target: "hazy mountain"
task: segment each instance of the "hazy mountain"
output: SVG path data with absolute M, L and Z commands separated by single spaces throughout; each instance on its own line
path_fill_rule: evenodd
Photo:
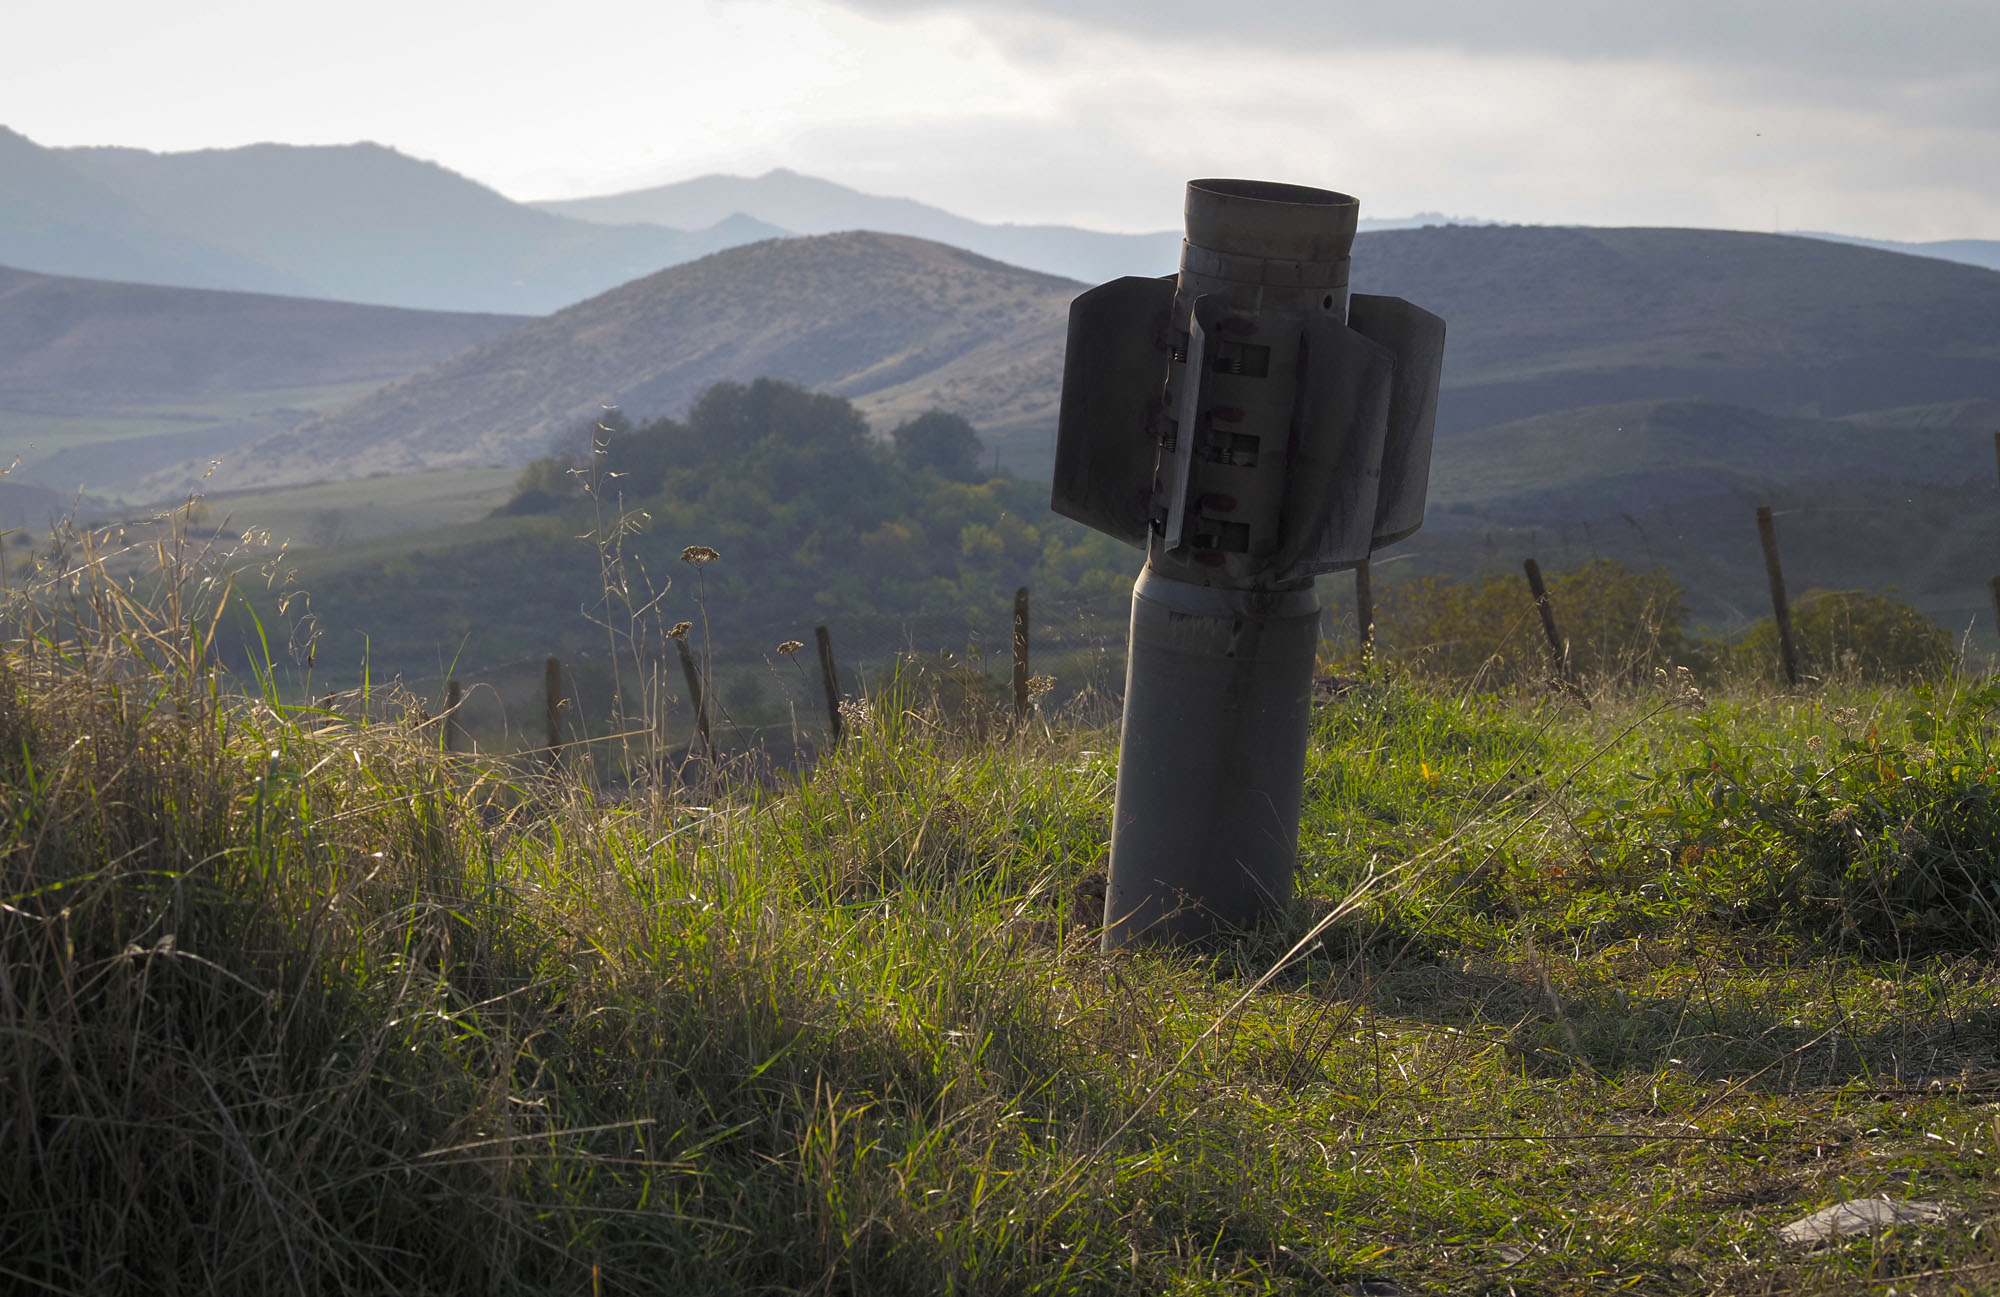
M 680 410 L 700 390 L 721 379 L 781 378 L 854 398 L 885 422 L 937 405 L 962 411 L 1001 440 L 1025 427 L 1040 444 L 1053 420 L 1067 307 L 1080 285 L 987 260 L 956 248 L 907 238 L 859 232 L 756 243 L 663 271 L 517 329 L 249 451 L 226 468 L 230 485 L 433 466 L 525 461 L 611 404 L 640 416 Z
M 935 405 L 967 415 L 1019 472 L 1047 472 L 1068 302 L 1081 286 L 906 237 L 854 234 L 778 241 L 739 248 L 641 280 L 491 341 L 261 447 L 242 467 L 254 481 L 529 458 L 606 403 L 640 417 L 677 412 L 698 389 L 718 379 L 771 375 L 853 397 L 881 424 Z M 1797 423 L 1886 410 L 1911 427 L 1915 409 L 2000 399 L 2000 276 L 1943 262 L 1800 238 L 1712 231 L 1451 227 L 1362 234 L 1354 252 L 1357 289 L 1406 295 L 1451 322 L 1439 430 L 1447 442 L 1496 425 L 1593 406 L 1660 401 L 1736 406 Z M 1706 434 L 1720 456 L 1764 433 L 1719 419 Z M 1523 462 L 1563 466 L 1565 439 L 1519 440 Z M 1891 431 L 1853 444 L 1898 469 L 1904 438 Z
M 234 149 L 162 154 L 118 147 L 55 150 L 74 172 L 147 214 L 159 226 L 257 260 L 331 298 L 420 308 L 537 313 L 553 310 L 666 266 L 781 231 L 745 219 L 708 223 L 696 232 L 652 227 L 612 227 L 534 210 L 441 167 L 374 144 L 304 147 L 263 144 Z
M 872 195 L 826 180 L 779 168 L 756 178 L 715 174 L 638 191 L 534 204 L 541 209 L 612 224 L 652 223 L 681 227 L 705 226 L 734 213 L 744 213 L 799 234 L 812 235 L 864 229 L 934 240 L 1023 267 L 1094 283 L 1125 275 L 1159 275 L 1173 272 L 1178 264 L 1182 234 L 1177 230 L 1132 234 L 1101 232 L 1069 226 L 981 223 L 908 198 Z M 1407 218 L 1363 219 L 1362 229 L 1402 229 L 1456 221 L 1433 212 Z
M 58 154 L 0 126 L 0 262 L 57 274 L 84 275 L 151 283 L 182 283 L 251 291 L 309 292 L 311 285 L 276 268 L 167 227 L 139 207 L 78 172 Z
M 1813 231 L 1797 231 L 1803 236 L 1913 255 L 1937 258 L 2000 271 L 2000 240 L 1967 239 L 1907 242 L 1875 239 Z
M 1108 233 L 1058 225 L 984 224 L 911 199 L 871 195 L 828 181 L 781 169 L 754 178 L 712 175 L 654 188 L 604 196 L 539 203 L 541 210 L 620 226 L 643 222 L 682 227 L 708 225 L 733 213 L 744 213 L 798 234 L 813 235 L 864 229 L 937 241 L 1015 265 L 1094 283 L 1124 274 L 1168 274 L 1177 267 L 1181 237 L 1178 231 L 1138 234 Z
M 319 147 L 256 145 L 237 149 L 161 154 L 122 148 L 47 149 L 0 127 L 0 263 L 48 273 L 147 283 L 293 294 L 417 308 L 544 313 L 669 265 L 785 232 L 747 217 L 726 216 L 697 230 L 608 226 L 534 210 L 440 167 L 373 144 Z

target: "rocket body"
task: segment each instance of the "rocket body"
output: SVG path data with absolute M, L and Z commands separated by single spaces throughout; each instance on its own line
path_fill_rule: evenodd
M 1222 180 L 1189 184 L 1181 272 L 1170 280 L 1118 279 L 1078 298 L 1072 309 L 1053 500 L 1056 510 L 1147 549 L 1135 591 L 1104 932 L 1105 946 L 1187 941 L 1247 925 L 1291 897 L 1319 616 L 1313 576 L 1353 565 L 1420 524 L 1444 324 L 1398 299 L 1349 296 L 1348 269 L 1358 204 L 1346 195 L 1294 186 Z

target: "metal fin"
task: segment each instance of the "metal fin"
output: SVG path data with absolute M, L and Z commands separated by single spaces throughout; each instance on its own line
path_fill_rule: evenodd
M 1145 547 L 1149 536 L 1160 409 L 1170 357 L 1168 316 L 1175 291 L 1175 278 L 1125 277 L 1086 292 L 1071 303 L 1051 502 L 1056 512 L 1133 545 Z
M 1330 316 L 1310 316 L 1302 340 L 1299 389 L 1294 406 L 1293 452 L 1287 470 L 1282 538 L 1274 566 L 1280 578 L 1288 581 L 1353 566 L 1368 557 L 1375 526 L 1383 458 L 1389 425 L 1395 358 L 1388 350 Z
M 1443 319 L 1400 298 L 1355 293 L 1350 299 L 1348 327 L 1393 352 L 1395 362 L 1372 543 L 1376 549 L 1402 539 L 1417 531 L 1423 522 L 1446 330 Z
M 1168 552 L 1180 551 L 1184 542 L 1189 501 L 1192 490 L 1193 455 L 1201 433 L 1201 418 L 1209 403 L 1211 372 L 1209 349 L 1219 319 L 1218 303 L 1206 294 L 1193 302 L 1177 413 L 1173 453 L 1161 456 L 1161 476 L 1167 511 L 1163 531 L 1163 543 Z

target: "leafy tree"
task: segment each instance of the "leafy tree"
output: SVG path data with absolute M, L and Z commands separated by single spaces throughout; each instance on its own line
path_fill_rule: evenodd
M 528 514 L 503 533 L 410 559 L 393 574 L 380 561 L 322 575 L 314 584 L 315 608 L 326 619 L 371 630 L 378 659 L 394 653 L 389 639 L 461 616 L 475 626 L 475 653 L 524 655 L 590 642 L 585 615 L 602 584 L 597 548 L 585 538 L 616 531 L 621 554 L 654 585 L 679 580 L 662 605 L 678 619 L 691 617 L 693 588 L 677 558 L 686 545 L 713 545 L 724 557 L 702 570 L 703 604 L 717 635 L 755 644 L 829 615 L 935 616 L 965 624 L 1005 624 L 1015 586 L 1029 584 L 1048 597 L 1128 590 L 1139 559 L 1119 544 L 1049 515 L 1043 485 L 978 473 L 978 440 L 963 420 L 945 413 L 913 419 L 885 442 L 847 401 L 773 380 L 714 385 L 683 416 L 631 424 L 613 412 L 591 426 L 587 449 L 550 455 L 528 466 L 503 513 Z
M 972 425 L 960 416 L 941 411 L 930 411 L 902 424 L 890 433 L 896 456 L 904 466 L 912 471 L 932 470 L 949 481 L 968 483 L 984 480 L 985 475 L 981 468 L 984 446 Z

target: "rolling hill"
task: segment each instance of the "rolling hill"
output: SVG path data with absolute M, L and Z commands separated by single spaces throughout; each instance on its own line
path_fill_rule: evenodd
M 2000 274 L 1948 262 L 1804 238 L 1708 230 L 1535 227 L 1444 227 L 1368 234 L 1356 240 L 1353 278 L 1357 291 L 1397 293 L 1434 310 L 1451 323 L 1439 431 L 1449 435 L 1565 409 L 1633 401 L 1699 399 L 1789 415 L 1825 418 L 1945 401 L 2000 398 Z
M 14 409 L 84 400 L 103 407 L 197 398 L 216 394 L 389 381 L 523 324 L 519 316 L 421 311 L 301 298 L 166 287 L 44 275 L 0 266 L 0 403 Z
M 510 332 L 247 451 L 226 469 L 231 486 L 432 467 L 526 461 L 610 404 L 640 416 L 680 410 L 698 391 L 719 380 L 776 377 L 856 399 L 877 422 L 892 422 L 936 405 L 965 412 L 996 442 L 1042 452 L 1053 420 L 1068 302 L 1081 286 L 933 243 L 870 232 L 755 243 L 660 272 Z
M 15 479 L 64 491 L 127 492 L 148 472 L 195 457 L 221 455 L 516 327 L 520 317 L 416 311 L 318 300 L 59 277 L 0 267 L 0 455 L 23 458 Z
M 1811 237 L 1913 255 L 1937 258 L 2000 271 L 2000 240 L 1986 239 L 1962 239 L 1919 241 L 1884 240 L 1814 231 L 1797 231 Z
M 1993 469 L 1994 452 L 1984 424 L 1971 420 L 1887 427 L 1855 419 L 1827 420 L 1787 416 L 1696 400 L 1628 402 L 1539 415 L 1452 438 L 1438 456 L 1430 486 L 1431 509 L 1509 525 L 1643 513 L 1665 501 L 1773 492 L 1807 479 L 1874 479 L 1893 458 L 1897 480 L 1911 484 L 1953 484 Z
M 1640 402 L 1704 402 L 1681 412 L 1686 426 L 1721 448 L 1746 435 L 1731 408 L 1769 415 L 1812 443 L 1804 424 L 1848 417 L 1906 427 L 1918 411 L 2000 399 L 2000 273 L 1804 238 L 1695 230 L 1437 227 L 1362 234 L 1354 252 L 1356 288 L 1409 296 L 1451 322 L 1439 435 L 1452 439 L 1559 412 Z M 246 482 L 528 458 L 608 403 L 639 417 L 676 412 L 707 382 L 768 374 L 854 398 L 879 425 L 936 405 L 967 416 L 1018 472 L 1046 473 L 1068 300 L 1079 284 L 1015 269 L 937 244 L 876 234 L 847 234 L 758 243 L 665 271 L 521 328 L 258 448 Z M 1560 467 L 1569 454 L 1562 436 L 1518 439 L 1516 453 Z M 1898 461 L 1898 437 L 1853 438 L 1855 464 Z

